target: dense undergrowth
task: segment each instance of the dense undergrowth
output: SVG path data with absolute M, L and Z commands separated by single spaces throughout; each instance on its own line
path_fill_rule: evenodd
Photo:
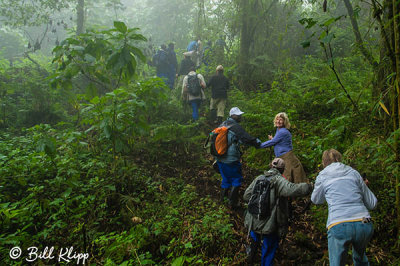
M 73 246 L 75 250 L 90 254 L 89 263 L 112 265 L 181 265 L 240 264 L 243 258 L 241 236 L 235 231 L 231 216 L 227 208 L 216 201 L 216 195 L 208 195 L 198 187 L 200 172 L 210 168 L 209 160 L 205 157 L 202 147 L 206 134 L 213 128 L 206 120 L 209 112 L 207 101 L 202 108 L 202 117 L 199 123 L 190 123 L 190 110 L 178 100 L 179 92 L 169 92 L 160 79 L 151 78 L 125 84 L 114 91 L 97 96 L 78 94 L 59 88 L 52 88 L 43 79 L 41 72 L 24 63 L 12 69 L 2 65 L 2 85 L 12 81 L 1 99 L 3 105 L 0 150 L 0 220 L 2 228 L 0 235 L 0 261 L 10 264 L 25 264 L 23 259 L 11 260 L 8 253 L 13 246 L 20 246 L 27 256 L 27 248 L 35 246 L 42 250 L 47 246 L 57 249 Z M 391 221 L 395 218 L 394 199 L 394 177 L 399 174 L 399 166 L 395 164 L 391 145 L 394 135 L 388 136 L 382 130 L 381 114 L 371 106 L 369 69 L 364 69 L 356 57 L 349 57 L 338 64 L 344 83 L 353 99 L 357 99 L 359 111 L 355 110 L 325 63 L 316 57 L 307 57 L 299 61 L 289 60 L 279 69 L 275 70 L 271 89 L 254 92 L 245 92 L 234 89 L 230 91 L 228 107 L 238 106 L 245 112 L 243 126 L 253 135 L 265 141 L 268 134 L 274 133 L 273 118 L 277 112 L 286 111 L 291 119 L 294 148 L 312 182 L 320 169 L 322 151 L 329 148 L 335 148 L 344 153 L 346 162 L 367 175 L 372 191 L 378 196 L 378 209 L 373 211 L 375 235 L 368 255 L 372 264 L 399 263 L 395 227 Z M 272 156 L 271 151 L 244 148 L 244 162 L 249 174 L 258 173 L 266 168 Z M 325 235 L 326 206 L 313 206 L 311 213 L 317 236 Z M 306 242 L 311 240 L 298 231 L 293 237 Z M 21 85 L 27 82 L 27 76 L 33 76 L 26 91 Z M 227 69 L 227 75 L 233 78 L 235 66 Z M 309 262 L 316 264 L 327 262 L 325 257 Z M 36 111 L 53 115 L 49 116 L 37 115 L 30 119 Z M 218 182 L 216 175 L 209 175 L 209 179 Z M 54 262 L 36 260 L 36 264 Z M 256 176 L 248 175 L 246 183 Z

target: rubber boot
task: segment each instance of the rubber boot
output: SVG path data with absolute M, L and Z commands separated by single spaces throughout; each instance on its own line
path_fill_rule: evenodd
M 233 209 L 237 209 L 235 208 L 239 207 L 238 204 L 239 191 L 239 187 L 233 187 L 231 191 L 229 199 L 230 201 L 230 205 Z
M 259 243 L 255 241 L 251 236 L 250 238 L 250 245 L 246 247 L 247 259 L 248 266 L 249 265 L 254 265 L 255 261 L 255 257 L 256 257 L 259 244 Z
M 228 196 L 229 188 L 223 188 L 221 192 L 220 199 L 221 202 L 223 203 L 226 197 Z

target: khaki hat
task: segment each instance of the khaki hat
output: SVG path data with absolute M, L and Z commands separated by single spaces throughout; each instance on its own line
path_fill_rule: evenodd
M 218 65 L 216 69 L 216 71 L 224 70 L 223 66 L 222 65 Z
M 285 163 L 283 159 L 279 158 L 275 158 L 271 163 L 271 166 L 272 168 L 283 169 L 285 168 Z

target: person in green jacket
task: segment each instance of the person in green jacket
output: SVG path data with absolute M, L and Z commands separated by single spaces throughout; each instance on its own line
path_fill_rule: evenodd
M 249 231 L 251 244 L 250 244 L 248 252 L 248 260 L 249 264 L 252 264 L 262 239 L 262 250 L 261 265 L 273 265 L 273 260 L 279 244 L 279 239 L 285 237 L 288 227 L 288 218 L 289 210 L 287 197 L 300 197 L 309 195 L 312 190 L 312 185 L 307 183 L 291 183 L 282 176 L 285 166 L 283 159 L 279 158 L 275 158 L 270 165 L 271 169 L 264 172 L 264 174 L 257 177 L 246 190 L 243 199 L 248 202 L 252 194 L 257 181 L 263 178 L 267 178 L 270 182 L 271 186 L 270 193 L 270 209 L 271 213 L 269 217 L 265 219 L 259 219 L 255 216 L 247 212 L 245 216 L 245 226 Z

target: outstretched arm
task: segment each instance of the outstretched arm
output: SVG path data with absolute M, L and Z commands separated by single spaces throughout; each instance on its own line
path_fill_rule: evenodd
M 287 132 L 285 132 L 282 130 L 278 130 L 275 136 L 271 139 L 267 141 L 262 143 L 260 147 L 263 148 L 274 146 L 285 138 L 287 134 Z
M 231 130 L 235 133 L 238 139 L 244 144 L 256 147 L 256 148 L 260 147 L 261 141 L 257 138 L 252 136 L 248 133 L 239 125 L 234 125 L 236 126 L 232 126 Z
M 289 181 L 282 177 L 280 177 L 280 180 L 278 184 L 278 190 L 279 196 L 290 197 L 300 197 L 308 195 L 311 191 L 312 189 L 312 185 L 307 183 L 300 183 L 296 184 Z

